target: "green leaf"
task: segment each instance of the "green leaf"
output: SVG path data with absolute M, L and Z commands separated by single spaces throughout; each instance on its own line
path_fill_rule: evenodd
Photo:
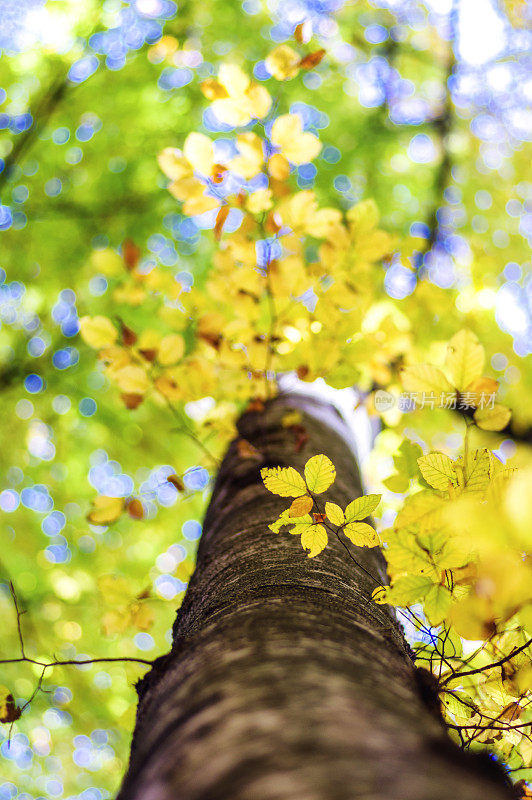
M 284 497 L 298 497 L 306 493 L 306 487 L 305 482 L 300 474 L 292 467 L 261 468 L 261 477 L 266 488 L 272 493 Z
M 366 518 L 373 512 L 380 502 L 382 495 L 378 494 L 370 494 L 356 499 L 348 505 L 345 511 L 345 520 L 348 522 L 352 522 L 358 520 L 362 520 Z
M 319 494 L 323 493 L 334 482 L 336 475 L 336 471 L 334 466 L 330 459 L 324 454 L 320 454 L 310 458 L 305 465 L 304 471 L 306 483 L 310 491 Z

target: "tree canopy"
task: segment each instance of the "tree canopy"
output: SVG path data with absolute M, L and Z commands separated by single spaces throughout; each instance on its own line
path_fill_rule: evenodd
M 530 554 L 532 409 L 530 236 L 530 48 L 529 11 L 522 0 L 483 1 L 480 23 L 468 3 L 419 0 L 173 2 L 169 0 L 1 2 L 0 60 L 0 383 L 2 397 L 0 601 L 4 626 L 0 664 L 0 798 L 66 797 L 93 800 L 112 796 L 127 762 L 136 698 L 133 684 L 170 642 L 170 627 L 192 571 L 204 507 L 238 417 L 296 382 L 339 390 L 355 426 L 372 423 L 379 430 L 370 454 L 360 453 L 366 494 L 345 507 L 319 501 L 334 479 L 334 464 L 317 452 L 303 471 L 264 465 L 265 488 L 286 498 L 287 510 L 270 526 L 273 535 L 301 534 L 301 557 L 327 559 L 327 536 L 342 536 L 355 547 L 383 547 L 391 586 L 375 585 L 374 601 L 395 606 L 420 664 L 435 673 L 447 723 L 464 747 L 489 747 L 516 781 L 532 780 L 532 580 Z M 260 450 L 241 438 L 238 455 L 262 465 Z M 303 443 L 306 430 L 295 413 L 282 422 Z

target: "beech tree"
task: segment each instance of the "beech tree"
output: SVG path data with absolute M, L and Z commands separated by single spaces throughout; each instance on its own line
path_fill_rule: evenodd
M 532 582 L 530 550 L 531 382 L 525 359 L 532 346 L 527 318 L 529 210 L 526 201 L 526 7 L 515 1 L 496 11 L 486 0 L 485 30 L 507 31 L 506 47 L 486 57 L 466 11 L 455 2 L 444 12 L 433 3 L 303 3 L 185 4 L 140 0 L 130 3 L 19 7 L 4 40 L 7 108 L 2 153 L 0 224 L 7 243 L 2 270 L 1 384 L 6 407 L 0 505 L 5 517 L 0 600 L 5 621 L 0 662 L 1 753 L 7 769 L 0 797 L 41 797 L 212 800 L 529 797 L 531 776 Z

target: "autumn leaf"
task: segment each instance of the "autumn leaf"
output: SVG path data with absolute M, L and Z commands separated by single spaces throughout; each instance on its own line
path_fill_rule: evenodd
M 319 494 L 323 493 L 335 481 L 336 471 L 334 465 L 328 457 L 323 454 L 319 454 L 310 458 L 306 463 L 304 470 L 306 483 L 310 491 Z
M 410 392 L 421 396 L 412 398 L 418 402 L 423 402 L 422 394 L 434 394 L 437 398 L 442 393 L 455 393 L 454 388 L 439 368 L 428 364 L 422 364 L 405 367 L 401 370 L 401 378 L 404 389 L 408 392 Z
M 347 506 L 345 510 L 345 520 L 349 523 L 367 518 L 377 507 L 383 495 L 369 494 L 356 499 Z
M 262 454 L 246 439 L 240 438 L 237 442 L 237 451 L 240 458 L 245 459 L 250 459 L 258 461 L 261 461 L 263 458 Z
M 179 492 L 184 492 L 185 486 L 181 478 L 175 474 L 171 474 L 166 478 L 167 482 L 171 483 Z
M 129 347 L 135 344 L 137 340 L 137 336 L 135 332 L 121 321 L 120 324 L 122 344 L 126 347 Z
M 144 508 L 142 502 L 137 498 L 132 498 L 126 502 L 126 508 L 128 515 L 134 519 L 142 519 L 144 516 Z
M 261 477 L 266 488 L 274 494 L 284 497 L 299 497 L 306 493 L 307 487 L 301 475 L 292 467 L 261 468 Z
M 185 343 L 183 337 L 178 334 L 172 334 L 162 338 L 159 345 L 157 356 L 157 360 L 161 365 L 168 366 L 176 363 L 182 359 L 185 351 Z
M 216 240 L 219 241 L 222 235 L 223 227 L 228 216 L 230 211 L 230 207 L 226 204 L 221 206 L 218 212 L 215 223 L 214 230 L 214 235 Z
M 149 390 L 149 380 L 145 371 L 142 367 L 133 365 L 128 365 L 114 372 L 112 377 L 114 381 L 123 393 L 128 394 L 144 395 Z
M 94 349 L 100 349 L 114 344 L 118 337 L 118 332 L 109 318 L 102 316 L 82 316 L 79 321 L 80 334 L 85 342 Z
M 127 239 L 123 242 L 122 249 L 122 254 L 125 266 L 130 271 L 136 267 L 140 259 L 142 251 L 131 239 Z
M 298 24 L 295 29 L 294 33 L 294 37 L 297 42 L 302 43 L 306 43 L 311 40 L 312 34 L 312 24 L 311 20 L 306 20 L 303 22 Z
M 477 408 L 474 414 L 474 420 L 479 428 L 490 431 L 501 431 L 507 426 L 511 418 L 512 413 L 510 409 L 503 405 L 494 403 L 492 407 L 487 406 L 483 408 Z
M 311 497 L 307 495 L 303 495 L 303 496 L 296 498 L 292 503 L 289 509 L 289 517 L 300 517 L 305 515 L 309 513 L 313 506 L 313 501 Z
M 287 114 L 278 117 L 273 124 L 271 134 L 272 143 L 280 148 L 282 155 L 290 162 L 297 165 L 309 162 L 316 158 L 321 149 L 321 144 L 318 138 L 311 133 L 304 132 L 300 117 L 295 114 Z
M 334 525 L 340 526 L 344 524 L 345 518 L 344 513 L 340 506 L 334 503 L 330 502 L 326 502 L 325 506 L 325 510 L 326 516 Z
M 121 398 L 126 408 L 132 410 L 136 409 L 144 400 L 144 396 L 139 394 L 121 393 Z
M 379 545 L 379 538 L 375 530 L 371 526 L 366 523 L 360 522 L 349 522 L 343 529 L 344 534 L 349 538 L 352 543 L 360 547 L 373 547 Z
M 429 485 L 436 489 L 445 491 L 449 488 L 449 483 L 456 484 L 457 480 L 454 462 L 446 454 L 435 452 L 419 457 L 417 461 L 421 473 Z
M 88 521 L 92 524 L 97 525 L 108 525 L 117 520 L 120 516 L 124 508 L 124 502 L 123 498 L 119 498 L 97 495 L 92 502 L 92 508 L 87 517 Z
M 299 71 L 300 59 L 299 55 L 290 47 L 286 44 L 282 44 L 277 47 L 268 54 L 265 60 L 266 67 L 273 77 L 279 80 L 285 80 L 295 77 Z
M 326 547 L 328 539 L 326 530 L 320 523 L 307 526 L 301 535 L 301 543 L 304 549 L 309 551 L 307 556 L 310 558 L 317 556 Z
M 485 351 L 475 334 L 471 330 L 463 329 L 453 336 L 448 344 L 446 360 L 446 364 L 451 380 L 456 388 L 461 392 L 467 389 L 472 382 L 481 376 L 485 360 Z
M 322 60 L 326 53 L 325 49 L 320 49 L 305 56 L 299 63 L 299 67 L 307 70 L 314 69 Z

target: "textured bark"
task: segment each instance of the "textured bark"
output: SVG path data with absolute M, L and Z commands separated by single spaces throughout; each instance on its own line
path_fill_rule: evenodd
M 173 648 L 139 684 L 139 706 L 129 769 L 118 800 L 444 800 L 502 800 L 513 796 L 498 769 L 489 759 L 463 753 L 447 738 L 433 694 L 418 677 L 400 628 L 387 607 L 374 605 L 369 598 L 376 582 L 364 572 L 385 581 L 385 566 L 379 551 L 351 547 L 361 567 L 355 565 L 340 542 L 331 533 L 328 548 L 317 557 L 308 560 L 296 535 L 272 533 L 267 526 L 290 502 L 266 492 L 259 477 L 261 466 L 291 465 L 301 468 L 310 455 L 325 452 L 337 467 L 337 480 L 325 496 L 343 506 L 362 492 L 346 426 L 333 407 L 302 397 L 288 396 L 269 403 L 265 412 L 247 414 L 239 421 L 239 432 L 265 455 L 262 463 L 239 458 L 233 442 L 222 464 L 204 524 L 196 570 L 175 623 Z M 288 408 L 303 409 L 308 443 L 297 453 L 293 431 L 282 427 L 280 420 Z

